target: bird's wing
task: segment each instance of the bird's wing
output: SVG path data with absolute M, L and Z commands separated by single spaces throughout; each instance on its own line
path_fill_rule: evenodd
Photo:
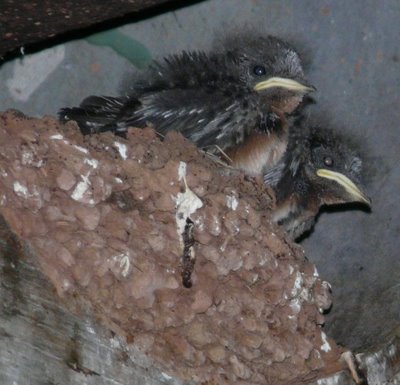
M 271 168 L 264 174 L 263 179 L 265 184 L 272 187 L 275 187 L 279 182 L 282 178 L 284 174 L 286 165 L 284 161 L 279 161 L 275 166 Z
M 139 105 L 138 101 L 134 99 L 126 97 L 89 96 L 89 97 L 83 100 L 79 107 L 68 108 L 64 108 L 59 111 L 59 117 L 62 122 L 73 120 L 77 122 L 83 134 L 91 134 L 109 131 L 117 132 L 126 130 L 124 123 L 125 121 Z M 122 127 L 118 127 L 120 122 L 122 123 Z
M 203 52 L 185 52 L 165 58 L 163 62 L 154 62 L 150 69 L 134 82 L 127 96 L 117 98 L 92 96 L 84 100 L 79 107 L 62 109 L 59 113 L 61 120 L 76 120 L 84 134 L 108 131 L 122 134 L 131 126 L 142 127 L 150 124 L 159 132 L 163 134 L 171 130 L 178 131 L 201 147 L 217 145 L 223 149 L 242 142 L 252 129 L 257 127 L 260 118 L 254 109 L 244 108 L 243 100 L 246 96 L 237 90 L 226 90 L 226 75 L 235 76 L 238 69 L 235 60 L 220 54 L 208 55 Z M 232 98 L 232 92 L 237 94 Z
M 210 92 L 204 89 L 177 89 L 145 94 L 139 98 L 141 105 L 127 121 L 128 125 L 142 125 L 151 124 L 159 132 L 163 134 L 171 130 L 179 131 L 186 137 L 201 147 L 216 145 L 224 149 L 241 142 L 244 137 L 248 135 L 251 128 L 255 128 L 257 117 L 243 111 L 239 100 L 226 99 L 217 91 Z
M 186 137 L 200 147 L 213 146 L 217 145 L 224 149 L 241 142 L 249 133 L 252 127 L 254 128 L 257 117 L 252 117 L 243 112 L 239 101 L 228 101 L 216 92 L 209 93 L 205 90 L 191 89 L 184 90 L 174 89 L 148 93 L 137 99 L 129 97 L 118 97 L 92 96 L 85 99 L 79 107 L 60 109 L 59 116 L 62 121 L 73 120 L 77 122 L 83 134 L 90 134 L 109 131 L 122 134 L 130 127 L 144 127 L 150 125 L 162 134 L 172 130 L 179 131 Z

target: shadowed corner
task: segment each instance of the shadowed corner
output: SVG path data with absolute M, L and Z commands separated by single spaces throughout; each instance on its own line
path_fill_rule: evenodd
M 349 203 L 334 204 L 327 206 L 323 206 L 320 211 L 320 212 L 319 216 L 321 213 L 329 213 L 344 212 L 361 211 L 370 215 L 373 211 L 372 206 L 373 208 L 373 201 L 369 207 L 367 204 L 360 202 L 347 202 Z
M 318 222 L 320 217 L 323 213 L 330 213 L 353 212 L 358 212 L 360 211 L 366 214 L 372 214 L 373 210 L 372 211 L 373 202 L 371 202 L 371 206 L 361 202 L 350 202 L 346 203 L 342 203 L 322 206 L 319 211 L 315 218 L 315 222 L 313 227 L 302 234 L 294 240 L 298 243 L 301 243 L 311 237 L 315 230 L 316 226 L 318 226 Z

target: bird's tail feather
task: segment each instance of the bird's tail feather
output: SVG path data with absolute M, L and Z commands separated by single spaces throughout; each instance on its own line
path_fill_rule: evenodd
M 126 118 L 125 113 L 128 107 L 137 102 L 125 97 L 90 96 L 81 103 L 79 107 L 68 108 L 64 108 L 59 111 L 59 119 L 64 122 L 72 120 L 77 122 L 81 131 L 84 135 L 110 131 L 122 134 L 126 131 L 128 125 L 125 118 Z

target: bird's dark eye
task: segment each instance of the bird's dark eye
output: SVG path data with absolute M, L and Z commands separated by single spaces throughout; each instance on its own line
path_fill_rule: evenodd
M 264 76 L 266 74 L 266 70 L 264 66 L 260 65 L 257 65 L 253 67 L 253 73 L 258 76 Z
M 330 156 L 325 156 L 323 159 L 324 164 L 328 167 L 332 167 L 334 165 L 334 161 L 332 157 Z

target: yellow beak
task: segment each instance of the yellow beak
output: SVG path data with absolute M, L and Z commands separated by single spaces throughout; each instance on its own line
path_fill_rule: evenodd
M 340 173 L 325 169 L 318 169 L 316 173 L 318 176 L 332 180 L 336 181 L 340 185 L 352 196 L 355 202 L 361 202 L 366 204 L 369 206 L 371 205 L 371 201 L 350 179 L 344 175 Z
M 260 91 L 275 87 L 282 88 L 289 90 L 294 91 L 305 94 L 316 90 L 314 87 L 307 86 L 300 83 L 292 79 L 277 77 L 272 77 L 267 80 L 257 83 L 254 87 L 254 91 Z

